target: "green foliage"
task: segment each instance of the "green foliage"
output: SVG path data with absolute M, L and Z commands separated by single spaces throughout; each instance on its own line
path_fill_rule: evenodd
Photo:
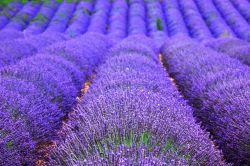
M 157 30 L 162 31 L 163 30 L 163 26 L 162 21 L 160 18 L 157 18 L 156 22 Z

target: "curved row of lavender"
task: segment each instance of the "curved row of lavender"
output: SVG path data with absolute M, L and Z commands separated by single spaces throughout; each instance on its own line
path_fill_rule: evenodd
M 121 40 L 127 36 L 127 18 L 128 3 L 125 1 L 114 1 L 112 4 L 112 8 L 110 13 L 109 22 L 108 32 L 107 33 L 109 38 L 112 39 L 117 42 L 121 41 Z
M 80 35 L 86 32 L 88 26 L 93 10 L 93 1 L 80 1 L 76 8 L 76 9 L 72 18 L 70 19 L 69 26 L 68 26 L 66 31 L 64 32 L 67 33 L 69 36 L 74 37 Z
M 183 36 L 178 36 L 166 42 L 162 50 L 164 58 L 164 62 L 167 64 L 169 73 L 177 81 L 177 85 L 184 95 L 195 108 L 194 114 L 211 133 L 219 146 L 222 150 L 227 160 L 236 164 L 237 165 L 246 165 L 250 163 L 249 157 L 250 153 L 249 149 L 250 141 L 250 102 L 249 104 L 250 96 L 249 92 L 250 84 L 250 68 L 239 61 L 228 56 L 217 52 L 211 49 L 199 44 L 191 39 Z
M 32 19 L 29 24 L 29 26 L 25 29 L 25 33 L 28 34 L 32 34 L 32 35 L 36 34 L 40 34 L 41 33 L 46 29 L 52 18 L 56 12 L 59 6 L 59 2 L 58 4 L 57 2 L 53 0 L 42 4 L 41 8 L 40 8 L 39 12 L 37 12 L 36 16 L 32 18 Z
M 146 11 L 145 4 L 144 0 L 129 0 L 128 20 L 128 34 L 131 35 L 136 35 L 140 34 L 147 35 L 147 30 L 146 19 Z
M 236 10 L 231 2 L 227 0 L 213 0 L 214 4 L 218 9 L 221 14 L 225 20 L 231 27 L 235 33 L 238 37 L 246 40 L 250 40 L 250 24 L 242 17 L 240 13 Z
M 221 15 L 215 7 L 212 1 L 213 0 L 195 0 L 197 6 L 204 19 L 206 22 L 207 26 L 208 26 L 215 37 L 226 37 L 230 36 L 235 37 L 235 35 L 231 28 L 227 25 L 225 21 Z
M 187 27 L 189 28 L 189 32 L 192 36 L 192 37 L 196 38 L 200 40 L 209 38 L 213 37 L 210 31 L 202 17 L 196 5 L 193 0 L 178 0 L 178 1 L 180 8 L 181 13 L 182 11 L 183 17 Z
M 169 36 L 171 36 L 175 35 L 179 33 L 188 35 L 189 33 L 184 21 L 184 17 L 183 19 L 182 14 L 180 11 L 180 8 L 178 4 L 177 0 L 163 0 L 162 2 L 164 12 L 165 10 L 165 15 L 168 32 Z
M 160 47 L 163 43 L 163 42 L 168 35 L 167 34 L 167 28 L 165 23 L 166 23 L 162 7 L 160 1 L 150 0 L 145 0 L 146 4 L 147 16 L 147 24 L 148 36 L 149 36 L 153 39 L 156 44 L 156 45 L 159 49 Z
M 29 24 L 31 20 L 36 14 L 39 10 L 41 6 L 41 4 L 40 3 L 32 2 L 27 2 L 23 7 L 15 16 L 11 18 L 11 20 L 4 28 L 4 29 L 8 29 L 21 31 L 25 29 Z
M 73 14 L 77 4 L 77 2 L 68 2 L 67 0 L 62 2 L 57 11 L 51 20 L 48 26 L 45 31 L 48 32 L 63 32 L 67 29 L 68 23 Z
M 97 0 L 95 4 L 95 6 L 93 12 L 88 29 L 88 32 L 95 32 L 105 34 L 107 33 L 108 25 L 109 16 L 112 2 L 108 0 Z
M 97 34 L 87 34 L 83 36 L 69 41 L 58 43 L 46 48 L 35 56 L 23 60 L 16 64 L 1 69 L 0 72 L 0 142 L 0 165 L 10 166 L 15 165 L 32 165 L 41 163 L 45 158 L 48 152 L 47 151 L 57 137 L 57 133 L 62 125 L 62 121 L 76 101 L 76 98 L 86 78 L 96 66 L 100 63 L 108 49 L 109 43 L 104 36 Z
M 239 1 L 239 0 L 166 0 L 159 1 L 157 0 L 117 0 L 113 1 L 109 0 L 81 1 L 83 0 L 70 2 L 66 0 L 59 4 L 55 0 L 44 3 L 39 3 L 29 2 L 24 5 L 17 3 L 11 3 L 0 12 L 0 29 L 8 30 L 13 29 L 23 31 L 28 34 L 38 34 L 44 31 L 65 32 L 70 36 L 75 37 L 88 31 L 101 33 L 105 34 L 111 31 L 118 31 L 114 33 L 119 33 L 117 41 L 121 40 L 125 34 L 131 35 L 134 34 L 145 34 L 155 38 L 158 44 L 164 36 L 172 36 L 179 33 L 188 34 L 192 37 L 200 40 L 207 39 L 214 37 L 238 37 L 249 41 L 250 31 L 249 17 L 250 13 L 248 9 L 250 2 L 246 0 Z M 121 11 L 111 12 L 113 6 L 122 6 Z M 155 31 L 155 24 L 162 30 Z M 125 25 L 127 21 L 129 26 Z
M 14 64 L 18 62 L 23 59 L 27 58 L 36 54 L 37 52 L 45 47 L 50 45 L 67 39 L 63 34 L 57 33 L 44 33 L 40 35 L 31 36 L 26 38 L 18 38 L 14 40 L 12 38 L 8 39 L 5 40 L 1 42 L 0 53 L 0 67 L 4 67 L 5 66 Z M 1 37 L 1 33 L 5 33 L 4 31 L 0 33 Z
M 51 160 L 51 165 L 156 165 L 211 165 L 226 165 L 222 159 L 221 154 L 210 139 L 208 133 L 204 132 L 196 122 L 192 114 L 192 109 L 186 103 L 168 77 L 158 59 L 156 54 L 153 50 L 153 41 L 143 36 L 131 36 L 112 48 L 109 52 L 104 64 L 99 67 L 96 76 L 87 93 L 85 93 L 71 115 L 67 124 L 64 129 L 62 140 L 54 150 Z
M 21 3 L 16 2 L 12 2 L 14 3 L 11 3 L 0 12 L 0 29 L 2 29 L 9 21 L 13 16 L 15 16 L 18 11 L 23 7 Z
M 226 54 L 233 58 L 235 58 L 239 60 L 243 63 L 250 66 L 250 45 L 248 42 L 235 38 L 222 38 L 218 39 L 215 39 L 208 41 L 205 42 L 205 45 L 210 47 L 218 51 Z

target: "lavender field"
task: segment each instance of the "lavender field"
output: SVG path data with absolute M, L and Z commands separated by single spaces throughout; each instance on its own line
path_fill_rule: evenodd
M 0 166 L 250 166 L 250 0 L 32 0 L 0 0 Z

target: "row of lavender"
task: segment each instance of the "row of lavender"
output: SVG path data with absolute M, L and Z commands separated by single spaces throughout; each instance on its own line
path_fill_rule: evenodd
M 89 31 L 97 31 L 103 33 L 110 33 L 114 40 L 119 40 L 131 34 L 140 33 L 148 35 L 158 40 L 163 36 L 172 36 L 178 33 L 183 33 L 200 40 L 215 37 L 232 36 L 241 38 L 245 40 L 249 40 L 250 32 L 250 13 L 248 9 L 250 3 L 246 0 L 238 1 L 240 0 L 165 0 L 161 1 L 157 0 L 117 0 L 113 1 L 109 0 L 84 1 L 68 3 L 66 0 L 60 4 L 54 1 L 49 3 L 39 4 L 32 2 L 22 5 L 19 3 L 12 3 L 0 12 L 0 29 L 4 30 L 11 29 L 23 31 L 27 34 L 38 34 L 47 31 L 65 32 L 73 37 Z
M 209 134 L 201 129 L 193 117 L 193 111 L 186 103 L 168 77 L 168 76 L 160 63 L 151 40 L 143 36 L 134 36 L 126 39 L 111 49 L 108 53 L 104 64 L 99 67 L 97 74 L 87 93 L 85 93 L 69 118 L 69 120 L 63 131 L 62 138 L 51 157 L 51 164 L 55 165 L 174 165 L 226 165 L 223 160 L 220 152 L 209 138 Z
M 167 41 L 163 47 L 162 51 L 164 58 L 164 62 L 167 64 L 169 75 L 175 79 L 179 89 L 194 108 L 194 114 L 202 124 L 212 135 L 216 143 L 223 152 L 227 160 L 238 165 L 248 165 L 250 162 L 249 158 L 250 154 L 249 146 L 250 144 L 250 95 L 249 91 L 250 85 L 250 75 L 249 60 L 250 46 L 247 42 L 236 39 L 219 39 L 206 42 L 205 44 L 218 51 L 218 52 L 197 43 L 189 38 L 181 36 L 176 37 Z M 226 53 L 226 54 L 219 53 L 219 52 Z
M 104 54 L 110 46 L 110 42 L 108 42 L 104 36 L 97 34 L 87 34 L 81 37 L 67 41 L 62 41 L 40 50 L 36 55 L 27 58 L 19 57 L 24 59 L 16 62 L 15 64 L 0 68 L 0 115 L 0 165 L 33 165 L 37 162 L 43 161 L 47 153 L 43 148 L 49 148 L 53 140 L 57 139 L 57 134 L 62 125 L 63 120 L 74 104 L 83 84 L 90 75 L 96 66 L 102 61 Z M 26 56 L 25 52 L 17 55 L 21 56 Z

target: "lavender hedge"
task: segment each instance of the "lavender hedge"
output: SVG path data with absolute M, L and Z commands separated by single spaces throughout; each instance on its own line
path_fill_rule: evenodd
M 167 25 L 169 35 L 171 36 L 175 35 L 179 33 L 185 34 L 189 35 L 187 34 L 189 33 L 184 21 L 184 20 L 180 11 L 179 6 L 177 0 L 163 0 L 162 4 L 163 6 L 163 10 L 165 10 L 166 23 Z
M 57 11 L 51 20 L 46 30 L 44 31 L 55 32 L 64 32 L 66 29 L 68 25 L 68 23 L 73 14 L 74 11 L 77 3 L 75 2 L 69 2 L 66 1 L 62 2 Z
M 79 4 L 77 6 L 73 16 L 71 19 L 69 24 L 70 24 L 67 29 L 66 32 L 69 36 L 74 37 L 79 35 L 85 32 L 86 32 L 89 21 L 91 17 L 93 10 L 92 12 L 93 6 L 93 2 L 91 1 L 81 1 L 83 2 L 79 2 Z
M 122 49 L 134 43 L 140 43 L 145 40 L 139 38 L 131 43 L 131 40 L 124 41 L 110 50 L 105 63 L 98 68 L 97 75 L 89 89 L 71 115 L 67 124 L 64 129 L 63 140 L 55 149 L 51 159 L 51 165 L 75 165 L 88 164 L 97 165 L 101 163 L 108 163 L 112 165 L 121 164 L 130 164 L 134 165 L 143 164 L 176 165 L 226 165 L 223 161 L 220 153 L 209 138 L 208 133 L 204 132 L 196 122 L 192 115 L 192 109 L 189 107 L 168 78 L 160 63 L 155 61 L 152 57 L 148 56 L 146 48 L 151 48 L 153 47 L 141 44 L 144 47 L 138 47 L 136 51 L 125 51 Z
M 92 17 L 91 18 L 90 23 L 88 28 L 88 32 L 96 32 L 104 34 L 107 32 L 108 26 L 108 21 L 111 5 L 111 1 L 105 0 L 98 0 L 95 4 L 95 5 Z
M 205 44 L 210 47 L 218 51 L 226 54 L 233 58 L 235 58 L 247 65 L 250 65 L 250 45 L 248 42 L 235 38 L 222 38 L 220 39 L 216 39 L 209 41 L 208 40 Z
M 246 19 L 249 24 L 250 22 L 250 12 L 249 10 L 250 6 L 250 2 L 246 0 L 231 0 L 231 1 L 233 4 L 244 18 Z
M 167 36 L 167 27 L 166 27 L 164 14 L 162 10 L 161 4 L 159 1 L 151 0 L 146 0 L 147 17 L 148 33 L 151 38 L 153 38 L 155 43 L 158 48 L 163 44 L 162 41 L 164 41 Z
M 183 17 L 191 35 L 193 35 L 191 36 L 200 40 L 213 37 L 202 17 L 200 14 L 198 9 L 195 4 L 193 0 L 188 0 L 190 1 L 184 0 L 180 0 L 179 3 L 180 9 L 183 15 Z
M 57 2 L 53 1 L 49 2 L 51 3 L 43 3 L 39 11 L 40 12 L 37 12 L 36 16 L 30 20 L 29 26 L 25 29 L 25 33 L 28 34 L 39 34 L 43 32 L 45 30 L 49 23 L 51 19 L 55 13 L 59 5 Z
M 194 112 L 196 116 L 211 133 L 222 150 L 227 160 L 236 164 L 237 165 L 243 165 L 249 163 L 249 151 L 250 137 L 249 126 L 250 118 L 249 92 L 250 69 L 239 61 L 231 58 L 223 54 L 216 52 L 189 39 L 184 37 L 178 37 L 167 41 L 164 46 L 162 51 L 170 74 L 177 82 L 179 88 L 193 106 L 197 108 Z
M 11 20 L 4 28 L 5 29 L 12 29 L 21 31 L 26 28 L 32 18 L 33 18 L 40 8 L 40 3 L 31 2 L 27 2 L 23 7 Z
M 4 8 L 4 9 L 0 11 L 0 29 L 2 29 L 7 23 L 8 25 L 9 20 L 22 8 L 22 4 L 17 2 L 13 2 L 13 3 L 8 4 L 8 6 Z
M 122 1 L 114 1 L 112 4 L 112 8 L 110 13 L 109 22 L 110 23 L 108 29 L 108 36 L 113 39 L 113 40 L 118 42 L 127 36 L 127 19 L 128 3 L 124 0 L 120 0 Z
M 86 75 L 74 62 L 58 54 L 49 53 L 49 54 L 43 53 L 20 61 L 18 64 L 3 68 L 0 71 L 0 106 L 1 121 L 0 124 L 0 161 L 1 165 L 34 165 L 36 161 L 43 159 L 44 161 L 46 154 L 40 154 L 40 147 L 43 145 L 47 145 L 57 138 L 58 129 L 60 129 L 62 124 L 62 120 L 67 114 L 75 102 L 75 99 L 80 89 Z M 83 57 L 86 56 L 91 59 L 95 59 L 95 54 L 104 56 L 109 46 L 105 37 L 93 34 L 88 34 L 76 40 L 65 42 L 65 45 L 75 45 L 75 48 L 80 47 L 78 43 L 80 40 L 81 44 L 81 47 L 88 48 L 88 52 L 81 49 L 76 49 L 75 55 Z M 88 54 L 92 54 L 91 58 Z M 93 68 L 93 66 L 85 66 L 89 67 Z
M 214 4 L 218 9 L 220 13 L 221 13 L 225 20 L 230 26 L 233 30 L 237 36 L 243 39 L 248 40 L 250 39 L 250 26 L 247 22 L 234 7 L 230 1 L 224 0 L 213 0 Z
M 144 0 L 130 0 L 129 2 L 128 25 L 128 34 L 131 35 L 143 34 L 145 35 L 147 34 L 146 23 L 146 11 L 145 4 Z
M 27 58 L 36 54 L 42 48 L 60 41 L 66 40 L 66 39 L 63 34 L 55 33 L 45 33 L 40 35 L 28 37 L 28 38 L 12 40 L 11 39 L 1 42 L 0 55 L 0 67 L 6 66 L 8 65 L 15 64 L 21 60 Z M 9 32 L 12 33 L 12 31 Z
M 24 34 L 22 32 L 14 30 L 3 30 L 1 31 L 0 32 L 0 41 L 9 40 L 21 38 L 24 38 Z
M 195 0 L 196 3 L 198 8 L 204 19 L 209 27 L 211 31 L 214 35 L 216 37 L 222 37 L 235 36 L 234 32 L 231 29 L 226 23 L 225 21 L 215 7 L 212 1 L 213 0 Z

